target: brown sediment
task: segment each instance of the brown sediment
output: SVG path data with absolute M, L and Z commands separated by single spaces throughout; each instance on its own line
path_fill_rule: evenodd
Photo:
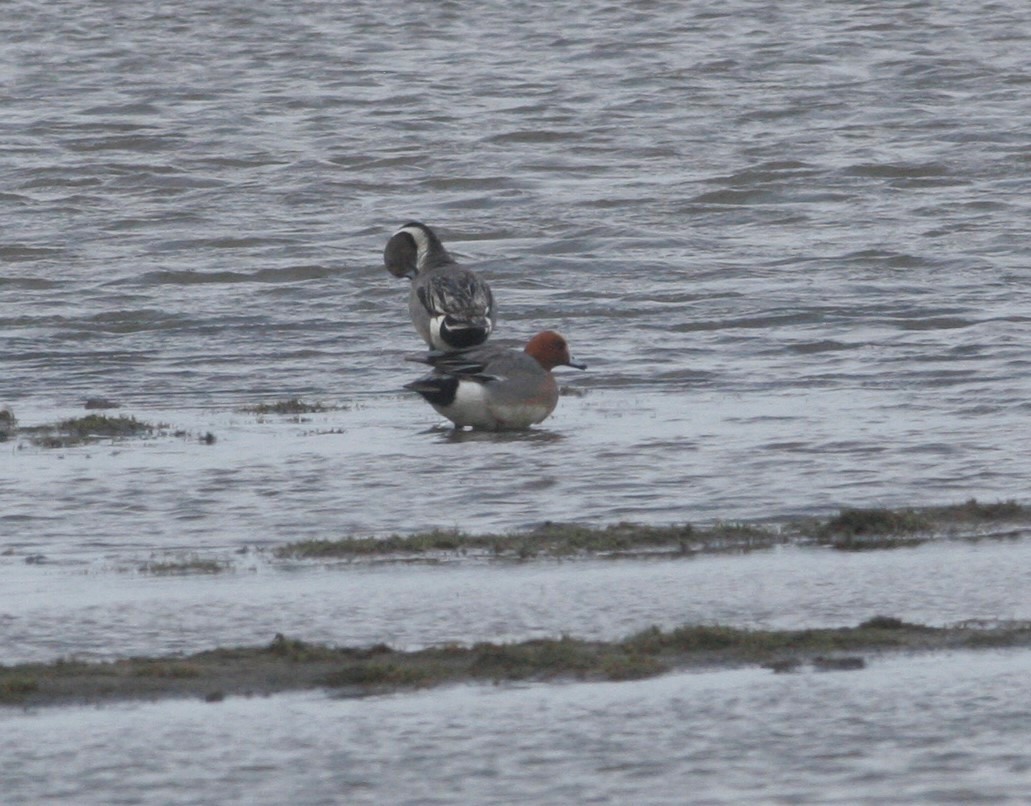
M 936 628 L 878 616 L 855 627 L 775 631 L 738 629 L 713 625 L 689 625 L 666 631 L 654 627 L 617 642 L 586 641 L 566 636 L 505 644 L 448 645 L 403 653 L 382 644 L 363 648 L 338 648 L 277 636 L 269 645 L 209 650 L 182 657 L 131 658 L 102 664 L 63 660 L 47 664 L 24 664 L 0 668 L 0 704 L 24 707 L 76 703 L 185 697 L 215 702 L 230 696 L 259 696 L 294 690 L 328 689 L 351 697 L 448 684 L 478 682 L 577 680 L 630 680 L 650 677 L 678 669 L 762 666 L 779 673 L 807 668 L 825 672 L 864 669 L 867 659 L 859 654 L 1014 647 L 1031 648 L 1031 623 L 1019 622 L 986 627 L 975 625 Z

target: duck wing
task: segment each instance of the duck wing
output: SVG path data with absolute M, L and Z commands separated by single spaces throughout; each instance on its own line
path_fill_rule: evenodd
M 426 282 L 417 289 L 418 298 L 423 307 L 433 316 L 446 315 L 460 321 L 475 321 L 487 319 L 494 321 L 494 302 L 491 290 L 487 283 L 471 271 L 452 267 L 446 272 L 435 273 L 427 277 Z

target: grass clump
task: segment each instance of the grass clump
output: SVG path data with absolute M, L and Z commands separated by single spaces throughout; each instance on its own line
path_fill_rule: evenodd
M 866 509 L 856 508 L 842 509 L 836 517 L 811 527 L 816 536 L 816 542 L 847 550 L 877 549 L 919 545 L 937 536 L 948 535 L 955 536 L 964 529 L 978 529 L 993 523 L 1031 520 L 1031 512 L 1013 500 L 985 504 L 972 498 L 961 504 L 917 509 Z M 980 531 L 962 536 L 974 540 L 984 536 Z
M 473 646 L 470 673 L 475 677 L 516 680 L 542 675 L 550 676 L 567 675 L 583 676 L 596 666 L 597 656 L 585 642 L 564 636 L 560 639 L 535 639 L 516 644 L 479 643 Z
M 831 536 L 858 537 L 870 535 L 888 535 L 909 534 L 930 529 L 934 522 L 927 516 L 913 510 L 867 509 L 842 509 L 838 515 L 827 522 L 822 529 L 823 534 Z
M 116 417 L 98 414 L 93 414 L 64 420 L 57 424 L 57 430 L 70 436 L 83 438 L 92 437 L 125 437 L 151 433 L 156 428 L 152 425 L 138 420 L 134 417 L 121 415 Z
M 686 625 L 666 632 L 654 627 L 627 638 L 626 644 L 638 652 L 652 655 L 680 653 L 733 656 L 744 660 L 763 661 L 789 653 L 831 653 L 847 650 L 899 646 L 932 628 L 907 623 L 891 617 L 877 616 L 853 628 L 839 628 L 788 630 L 763 630 L 741 629 L 717 625 Z
M 892 548 L 917 545 L 929 539 L 934 522 L 930 517 L 914 510 L 903 510 L 850 508 L 841 510 L 837 516 L 817 527 L 816 534 L 818 543 L 832 546 L 837 549 L 857 551 Z
M 600 528 L 581 525 L 547 522 L 524 534 L 511 536 L 508 540 L 511 550 L 521 557 L 542 555 L 555 556 L 567 556 L 579 554 L 603 554 L 624 553 L 662 546 L 671 547 L 683 552 L 685 544 L 695 537 L 695 529 L 690 525 L 663 527 L 654 527 L 623 522 Z
M 610 643 L 585 641 L 565 636 L 558 639 L 536 639 L 514 644 L 479 643 L 471 647 L 468 674 L 474 678 L 485 678 L 495 681 L 532 679 L 537 680 L 570 677 L 580 680 L 595 679 L 614 681 L 634 680 L 655 676 L 669 670 L 669 665 L 653 655 L 641 652 L 625 642 Z
M 308 663 L 319 660 L 332 660 L 340 656 L 336 650 L 321 645 L 309 643 L 296 639 L 288 638 L 281 633 L 277 633 L 271 643 L 263 651 L 269 655 L 296 663 Z M 388 647 L 387 652 L 392 652 Z

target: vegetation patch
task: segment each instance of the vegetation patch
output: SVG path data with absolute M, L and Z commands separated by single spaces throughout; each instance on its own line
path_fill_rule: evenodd
M 4 674 L 0 668 L 0 704 L 16 704 L 21 702 L 29 696 L 39 691 L 39 681 L 33 676 L 26 674 Z
M 309 540 L 287 544 L 276 549 L 274 554 L 281 558 L 308 559 L 344 559 L 421 557 L 426 558 L 454 555 L 475 555 L 498 559 L 528 559 L 542 557 L 602 556 L 607 557 L 648 556 L 656 554 L 686 555 L 700 552 L 756 550 L 785 542 L 785 538 L 775 531 L 755 526 L 728 524 L 702 529 L 687 525 L 661 527 L 624 523 L 599 528 L 550 522 L 524 533 L 471 535 L 455 530 L 436 530 L 408 535 L 394 535 L 382 538 L 350 537 L 333 540 Z
M 115 417 L 99 414 L 90 414 L 82 417 L 66 419 L 54 424 L 21 428 L 19 432 L 26 435 L 33 444 L 49 448 L 63 448 L 93 442 L 102 439 L 121 439 L 139 436 L 150 436 L 161 428 L 125 415 Z
M 984 503 L 972 498 L 961 504 L 949 506 L 928 508 L 924 511 L 927 516 L 940 522 L 953 523 L 985 523 L 1008 522 L 1025 522 L 1031 520 L 1031 511 L 1021 505 L 1012 499 L 1005 501 L 991 503 Z
M 984 538 L 983 529 L 998 524 L 1031 522 L 1031 511 L 1012 500 L 987 504 L 971 498 L 962 504 L 918 509 L 844 509 L 836 516 L 823 523 L 811 523 L 800 529 L 814 535 L 816 542 L 846 550 L 864 550 L 914 546 L 945 535 L 965 534 L 970 539 Z
M 600 655 L 606 649 L 605 645 L 592 644 L 565 636 L 560 639 L 539 639 L 513 644 L 480 643 L 472 646 L 468 670 L 473 677 L 484 677 L 495 680 L 508 679 L 513 680 L 541 676 L 553 677 L 571 675 L 582 678 L 589 672 L 597 668 Z
M 616 642 L 585 641 L 568 636 L 503 644 L 484 642 L 470 646 L 450 645 L 403 653 L 382 644 L 356 648 L 337 648 L 277 635 L 267 646 L 222 648 L 183 657 L 134 658 L 108 663 L 59 662 L 0 667 L 0 704 L 23 706 L 138 698 L 192 697 L 216 703 L 229 695 L 254 695 L 309 688 L 329 688 L 351 696 L 453 683 L 482 681 L 633 680 L 657 675 L 673 669 L 758 665 L 782 673 L 808 667 L 818 671 L 862 670 L 868 661 L 859 652 L 897 652 L 1031 646 L 1031 622 L 1007 623 L 989 628 L 968 625 L 940 628 L 908 623 L 889 616 L 876 616 L 854 627 L 795 630 L 747 630 L 718 625 L 685 625 L 668 631 L 654 627 Z
M 844 509 L 831 519 L 798 521 L 777 527 L 745 523 L 724 522 L 705 527 L 688 524 L 656 526 L 624 522 L 602 527 L 568 523 L 547 522 L 528 531 L 504 534 L 469 534 L 456 530 L 435 530 L 407 535 L 308 540 L 285 544 L 273 550 L 280 559 L 360 561 L 373 559 L 437 561 L 457 557 L 515 560 L 586 557 L 681 557 L 704 553 L 756 551 L 780 545 L 824 545 L 843 550 L 867 550 L 914 546 L 935 539 L 983 540 L 987 538 L 1018 537 L 1025 533 L 1019 529 L 1000 531 L 1001 527 L 1031 523 L 1031 511 L 1013 501 L 985 505 L 972 498 L 963 504 L 923 509 Z
M 405 536 L 395 535 L 384 538 L 354 537 L 331 540 L 320 539 L 300 541 L 277 547 L 274 552 L 276 556 L 283 558 L 312 559 L 352 559 L 373 556 L 424 554 L 432 552 L 446 552 L 467 551 L 471 549 L 493 550 L 493 536 L 467 536 L 457 531 L 433 530 L 428 532 Z
M 132 674 L 137 677 L 144 677 L 174 679 L 191 679 L 200 677 L 203 673 L 201 667 L 188 661 L 166 660 L 152 660 L 143 658 L 138 660 L 133 666 Z
M 241 408 L 241 412 L 260 415 L 298 415 L 324 412 L 331 409 L 318 402 L 311 403 L 305 402 L 297 398 L 269 403 L 262 403 Z
M 820 530 L 821 536 L 851 538 L 905 534 L 930 530 L 933 525 L 932 519 L 925 515 L 912 510 L 866 509 L 843 509 L 838 515 L 825 523 Z

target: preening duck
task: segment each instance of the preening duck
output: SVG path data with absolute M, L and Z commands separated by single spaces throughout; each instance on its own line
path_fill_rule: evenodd
M 431 228 L 419 222 L 409 222 L 391 237 L 384 250 L 384 265 L 393 276 L 410 278 L 412 282 L 409 304 L 410 313 L 416 330 L 432 349 L 445 351 L 462 349 L 482 344 L 489 338 L 496 321 L 496 308 L 489 284 L 473 272 L 460 266 L 449 253 Z

